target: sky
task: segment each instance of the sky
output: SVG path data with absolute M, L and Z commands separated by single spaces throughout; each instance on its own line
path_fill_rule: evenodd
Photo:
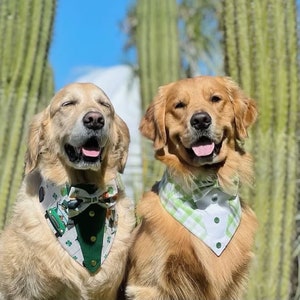
M 132 1 L 128 0 L 119 0 L 115 1 L 107 0 L 88 0 L 84 1 L 78 0 L 71 1 L 65 0 L 58 0 L 57 5 L 56 16 L 54 22 L 54 30 L 50 50 L 50 62 L 54 70 L 55 86 L 56 90 L 71 82 L 89 70 L 94 68 L 115 66 L 126 62 L 128 59 L 122 50 L 126 40 L 126 35 L 120 30 L 120 24 L 125 18 L 127 10 Z

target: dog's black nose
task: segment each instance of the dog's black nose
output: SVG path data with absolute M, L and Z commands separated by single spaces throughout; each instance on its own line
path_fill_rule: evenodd
M 94 111 L 86 113 L 86 114 L 83 118 L 83 123 L 86 128 L 94 130 L 98 130 L 102 128 L 103 127 L 105 122 L 104 119 L 103 115 L 99 112 L 92 112 Z
M 207 129 L 211 124 L 212 119 L 211 118 L 209 114 L 205 112 L 201 112 L 199 113 L 195 113 L 192 117 L 190 121 L 191 126 L 197 130 L 203 129 Z

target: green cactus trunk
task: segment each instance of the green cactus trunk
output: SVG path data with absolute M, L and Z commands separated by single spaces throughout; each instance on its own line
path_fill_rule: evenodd
M 251 134 L 251 139 L 248 147 L 254 156 L 256 179 L 256 183 L 253 189 L 245 191 L 245 195 L 252 205 L 257 215 L 260 224 L 256 242 L 255 258 L 246 299 L 252 300 L 257 299 L 279 300 L 289 299 L 291 288 L 292 248 L 295 231 L 297 158 L 298 150 L 296 135 L 297 131 L 297 117 L 299 109 L 299 71 L 296 10 L 296 0 L 279 1 L 275 0 L 264 1 L 258 0 L 224 0 L 223 5 L 223 14 L 226 72 L 241 84 L 244 90 L 257 100 L 259 109 L 259 119 Z
M 36 0 L 21 1 L 13 0 L 1 0 L 0 13 L 0 35 L 1 39 L 0 48 L 0 117 L 2 121 L 0 129 L 0 230 L 3 226 L 7 217 L 10 205 L 15 201 L 17 192 L 23 175 L 26 131 L 29 120 L 36 111 L 38 105 L 45 97 L 45 93 L 48 93 L 48 98 L 53 92 L 53 82 L 51 70 L 47 63 L 48 52 L 56 4 L 55 0 L 44 1 Z
M 138 23 L 136 36 L 137 40 L 137 49 L 138 57 L 142 104 L 142 112 L 144 112 L 156 93 L 159 86 L 169 83 L 178 79 L 180 72 L 180 66 L 179 47 L 177 21 L 177 5 L 176 0 L 166 0 L 162 1 L 158 0 L 137 0 L 137 19 Z M 160 177 L 162 170 L 162 164 L 154 162 L 153 153 L 153 149 L 148 142 L 142 141 L 144 187 L 149 187 Z

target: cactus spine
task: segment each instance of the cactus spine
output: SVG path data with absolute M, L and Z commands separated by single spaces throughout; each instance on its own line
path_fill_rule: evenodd
M 162 1 L 158 0 L 137 0 L 137 48 L 139 66 L 142 103 L 142 111 L 144 112 L 156 93 L 159 86 L 179 79 L 180 68 L 179 45 L 177 23 L 177 5 L 176 0 L 166 0 Z M 143 160 L 144 185 L 148 187 L 152 185 L 156 179 L 158 181 L 161 171 L 161 164 L 154 163 L 153 154 L 153 149 L 144 141 L 142 146 Z
M 1 74 L 0 81 L 0 116 L 3 121 L 0 132 L 0 228 L 4 226 L 10 204 L 15 201 L 17 191 L 19 187 L 23 172 L 23 166 L 24 162 L 26 127 L 30 118 L 35 112 L 42 96 L 46 92 L 41 89 L 48 81 L 48 86 L 52 86 L 51 92 L 48 97 L 53 93 L 53 88 L 52 75 L 47 64 L 47 57 L 55 10 L 56 0 L 45 1 L 33 0 L 26 1 L 8 0 L 2 0 L 0 10 L 0 30 L 2 41 L 0 48 L 0 57 L 1 61 L 0 70 Z
M 249 147 L 254 157 L 256 176 L 256 184 L 253 190 L 245 192 L 255 210 L 260 224 L 256 246 L 256 256 L 247 296 L 248 300 L 261 299 L 289 299 L 291 284 L 292 248 L 295 228 L 296 196 L 296 164 L 298 153 L 296 134 L 297 130 L 297 113 L 299 109 L 299 62 L 297 56 L 298 49 L 296 11 L 296 4 L 294 0 L 281 1 L 273 0 L 266 1 L 254 0 L 224 0 L 223 5 L 223 14 L 226 72 L 241 84 L 244 89 L 257 100 L 260 114 L 258 122 L 251 134 L 252 138 Z

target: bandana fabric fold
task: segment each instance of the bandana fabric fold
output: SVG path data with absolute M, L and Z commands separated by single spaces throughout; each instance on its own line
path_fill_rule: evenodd
M 238 182 L 235 182 L 236 192 L 232 195 L 225 193 L 220 186 L 217 180 L 200 181 L 196 182 L 197 187 L 188 195 L 182 189 L 179 184 L 175 183 L 166 171 L 159 185 L 159 195 L 163 206 L 172 216 L 192 233 L 201 240 L 218 256 L 220 256 L 230 241 L 239 226 L 241 217 L 241 207 L 239 198 L 237 194 Z
M 50 181 L 42 181 L 39 191 L 39 197 L 48 225 L 56 236 L 62 247 L 80 264 L 85 267 L 91 272 L 95 272 L 101 265 L 107 257 L 112 245 L 117 229 L 117 215 L 115 209 L 115 198 L 118 193 L 118 186 L 116 181 L 112 181 L 104 190 L 91 190 L 92 186 L 70 186 L 67 184 L 59 186 Z M 90 233 L 86 231 L 86 228 L 90 228 Z

